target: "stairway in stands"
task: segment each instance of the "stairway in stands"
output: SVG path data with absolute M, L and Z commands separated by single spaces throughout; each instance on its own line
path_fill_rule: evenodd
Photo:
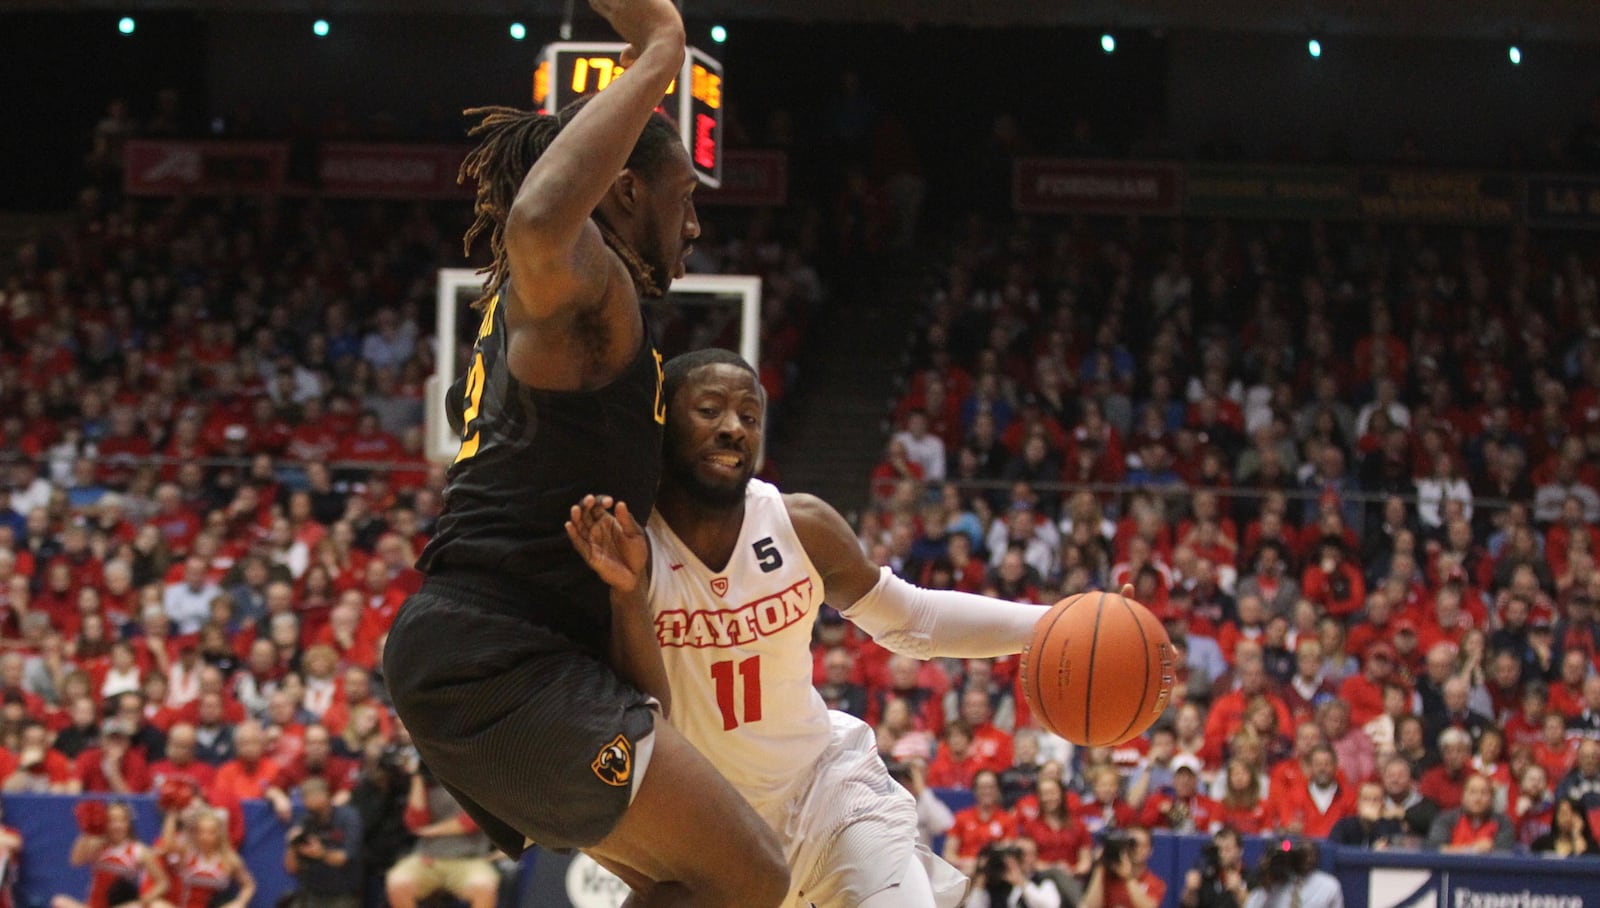
M 868 303 L 841 300 L 820 316 L 810 333 L 812 340 L 801 362 L 801 377 L 785 408 L 786 416 L 773 453 L 785 492 L 813 492 L 850 517 L 867 502 L 869 472 L 880 457 L 887 439 L 890 410 L 907 375 L 910 336 L 920 317 L 923 255 L 903 252 L 885 261 L 880 285 L 887 290 Z

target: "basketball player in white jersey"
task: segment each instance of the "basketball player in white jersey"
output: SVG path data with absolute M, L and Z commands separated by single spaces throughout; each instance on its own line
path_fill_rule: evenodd
M 961 903 L 967 878 L 918 843 L 915 800 L 888 775 L 869 726 L 850 715 L 828 709 L 812 685 L 811 628 L 818 609 L 826 601 L 892 651 L 917 657 L 995 657 L 1022 651 L 1045 609 L 961 593 L 920 589 L 866 560 L 849 525 L 830 505 L 808 494 L 787 495 L 753 477 L 760 453 L 766 398 L 753 369 L 729 350 L 702 350 L 668 362 L 662 386 L 667 412 L 664 470 L 655 512 L 642 533 L 624 507 L 592 496 L 573 509 L 568 534 L 588 562 L 613 588 L 614 601 L 648 595 L 670 687 L 670 721 L 721 772 L 779 834 L 792 872 L 787 908 L 944 908 Z M 668 691 L 648 691 L 666 703 Z

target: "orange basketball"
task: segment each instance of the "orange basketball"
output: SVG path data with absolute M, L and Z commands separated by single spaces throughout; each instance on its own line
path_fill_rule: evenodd
M 1144 605 L 1114 593 L 1093 592 L 1072 596 L 1053 605 L 1038 622 L 1031 641 L 1021 656 L 1020 679 L 1023 694 L 1038 724 L 1080 746 L 1115 745 L 1143 734 L 1165 710 L 1174 678 L 1174 652 L 1164 627 Z

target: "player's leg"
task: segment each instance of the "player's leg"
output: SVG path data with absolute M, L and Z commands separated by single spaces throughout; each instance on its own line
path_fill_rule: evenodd
M 657 884 L 642 891 L 636 888 L 635 904 L 641 908 L 777 908 L 788 892 L 789 874 L 777 836 L 720 774 L 671 726 L 662 721 L 655 725 L 654 749 L 635 797 L 610 834 L 586 851 L 605 866 L 617 868 L 625 881 L 653 880 Z
M 900 882 L 892 887 L 884 889 L 867 897 L 860 903 L 859 908 L 933 908 L 938 904 L 926 869 L 913 851 L 907 856 Z

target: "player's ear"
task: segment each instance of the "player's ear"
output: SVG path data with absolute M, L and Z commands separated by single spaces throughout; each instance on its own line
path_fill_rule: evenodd
M 624 169 L 613 183 L 612 193 L 620 207 L 626 212 L 631 213 L 643 205 L 645 186 L 637 173 L 630 169 Z

